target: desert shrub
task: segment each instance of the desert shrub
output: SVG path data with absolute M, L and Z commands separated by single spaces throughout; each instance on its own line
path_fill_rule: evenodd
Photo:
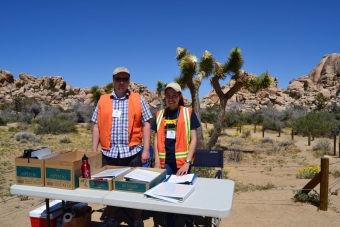
M 241 137 L 245 138 L 249 138 L 251 135 L 251 130 L 250 129 L 246 129 L 242 131 L 241 136 Z
M 303 193 L 301 190 L 295 191 L 293 191 L 295 195 L 292 200 L 295 202 L 309 203 L 313 205 L 318 206 L 320 205 L 320 201 L 318 192 L 313 189 L 312 191 L 307 194 Z
M 297 100 L 301 98 L 303 96 L 299 93 L 295 92 L 287 92 L 290 97 L 294 99 L 298 99 Z
M 233 127 L 241 125 L 243 122 L 243 113 L 239 112 L 228 112 L 225 114 L 224 121 L 224 125 L 226 125 L 226 127 Z
M 207 133 L 208 131 L 208 136 L 211 137 L 214 130 L 214 128 L 212 128 L 208 129 Z
M 292 122 L 291 126 L 294 130 L 294 131 L 306 136 L 308 133 L 313 131 L 315 136 L 319 136 L 322 137 L 326 136 L 330 137 L 331 135 L 331 131 L 334 126 L 339 126 L 340 122 L 335 119 L 335 114 L 330 113 L 323 111 L 319 112 L 312 112 L 308 113 L 304 116 L 298 118 L 294 121 Z
M 237 145 L 241 145 L 242 144 L 244 140 L 239 138 L 234 138 L 229 141 L 230 145 L 230 146 Z
M 206 123 L 215 123 L 216 119 L 216 114 L 212 112 L 202 112 L 201 115 L 201 122 Z
M 264 137 L 266 138 L 263 138 L 261 142 L 264 143 L 269 143 L 273 144 L 274 142 L 274 140 L 268 137 Z
M 7 125 L 7 121 L 3 119 L 0 117 L 0 126 L 6 126 Z
M 197 173 L 199 177 L 211 178 L 215 178 L 216 173 L 218 169 L 211 167 L 192 167 L 191 172 L 193 173 Z M 226 179 L 227 179 L 228 173 L 230 172 L 230 168 L 225 168 L 221 171 L 223 171 L 223 178 Z
M 311 179 L 321 171 L 321 169 L 319 165 L 315 165 L 311 164 L 305 167 L 299 168 L 299 172 L 296 176 L 296 178 L 301 179 Z
M 14 135 L 14 139 L 17 141 L 26 140 L 34 141 L 35 139 L 35 135 L 31 133 L 27 132 L 18 132 Z
M 58 141 L 61 143 L 71 143 L 71 139 L 69 139 L 69 138 L 65 136 L 65 137 L 62 138 Z
M 294 144 L 294 141 L 286 139 L 285 139 L 279 143 L 279 146 L 284 147 L 286 147 Z
M 85 123 L 83 122 L 89 123 L 91 120 L 91 118 L 95 108 L 94 105 L 90 104 L 87 104 L 78 102 L 72 106 L 72 108 L 75 114 L 75 118 L 76 122 L 81 123 Z
M 57 134 L 68 133 L 77 132 L 76 125 L 76 123 L 72 120 L 70 120 L 61 115 L 57 115 L 59 116 L 51 117 L 41 117 L 36 119 L 35 121 L 38 125 L 36 129 L 35 130 L 36 134 Z
M 267 184 L 263 185 L 257 185 L 255 186 L 256 190 L 261 190 L 259 191 L 265 190 L 269 190 L 277 187 L 272 183 L 268 182 Z
M 230 151 L 227 155 L 227 157 L 228 161 L 233 162 L 234 162 L 238 163 L 242 161 L 243 157 L 243 153 L 240 151 Z
M 331 155 L 331 144 L 328 140 L 324 139 L 321 139 L 315 142 L 317 143 L 313 146 L 314 156 L 319 157 L 321 157 L 325 155 Z

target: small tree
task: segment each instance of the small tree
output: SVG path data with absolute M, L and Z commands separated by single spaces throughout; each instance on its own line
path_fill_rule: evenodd
M 164 104 L 162 96 L 162 91 L 163 93 L 165 88 L 167 84 L 168 83 L 164 83 L 160 81 L 157 81 L 156 88 L 156 92 L 158 96 L 160 104 L 160 109 L 163 109 L 165 105 Z

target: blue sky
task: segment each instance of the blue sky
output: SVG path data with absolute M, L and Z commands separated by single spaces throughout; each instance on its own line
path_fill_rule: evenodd
M 152 0 L 131 0 L 121 1 L 107 0 L 91 1 L 87 0 L 75 1 L 60 0 L 56 1 L 48 0 L 0 0 L 1 17 L 0 22 L 0 69 L 10 71 L 17 79 L 20 73 L 29 73 L 37 77 L 46 76 L 61 76 L 72 86 L 81 88 L 105 85 L 111 82 L 112 71 L 118 66 L 125 66 L 131 71 L 131 81 L 147 86 L 151 91 L 155 91 L 157 81 L 170 82 L 180 74 L 176 58 L 176 47 L 185 47 L 199 58 L 206 49 L 213 54 L 216 60 L 222 63 L 226 61 L 232 47 L 240 47 L 244 60 L 243 70 L 259 75 L 268 70 L 271 75 L 279 79 L 279 87 L 286 89 L 290 81 L 308 73 L 317 65 L 325 54 L 340 53 L 340 30 L 339 15 L 340 1 L 330 0 L 319 1 L 315 0 L 240 0 L 236 1 L 218 0 Z M 200 88 L 200 99 L 212 89 L 209 80 L 205 80 Z M 192 99 L 187 89 L 184 94 L 187 98 Z M 227 77 L 226 81 L 219 81 L 224 86 L 231 78 Z

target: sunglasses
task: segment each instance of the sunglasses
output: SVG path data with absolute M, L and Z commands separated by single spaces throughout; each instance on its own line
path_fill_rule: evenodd
M 125 82 L 129 81 L 130 78 L 128 77 L 114 77 L 114 80 L 117 82 Z

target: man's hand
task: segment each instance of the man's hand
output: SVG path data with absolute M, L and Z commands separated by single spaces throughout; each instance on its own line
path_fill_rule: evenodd
M 141 156 L 141 161 L 143 164 L 148 162 L 150 158 L 149 148 L 144 147 L 144 149 Z

